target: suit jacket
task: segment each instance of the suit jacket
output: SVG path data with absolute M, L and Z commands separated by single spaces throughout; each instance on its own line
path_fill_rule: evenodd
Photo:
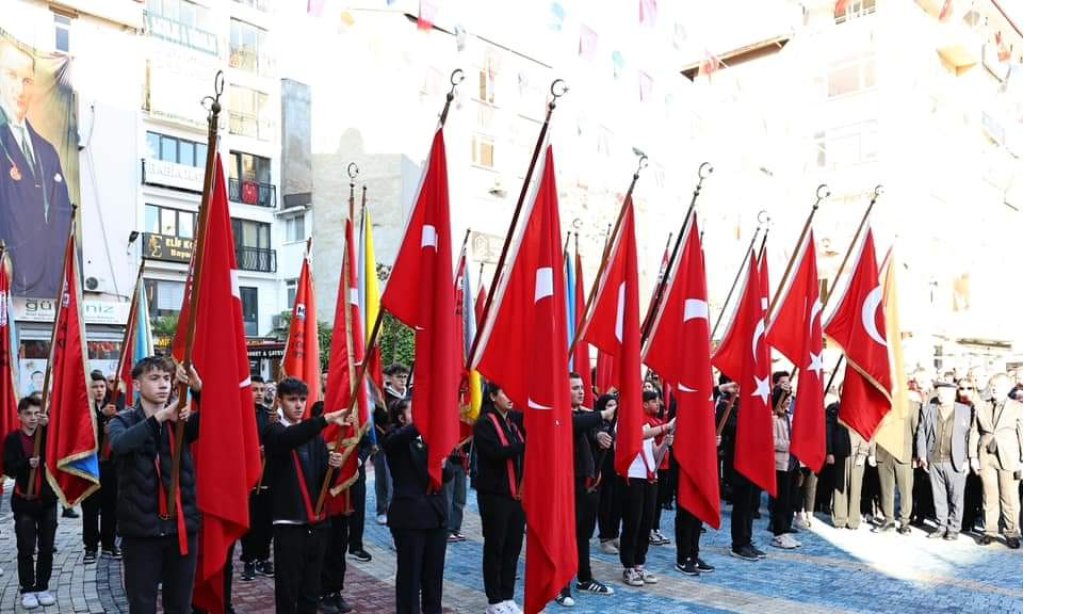
M 996 453 L 999 468 L 1006 471 L 1016 471 L 1020 469 L 1023 453 L 1022 403 L 1009 398 L 1001 398 L 996 403 L 984 402 L 977 408 L 973 427 L 971 431 L 969 443 L 969 456 L 973 459 L 984 457 L 984 452 L 989 451 Z
M 909 412 L 904 431 L 904 450 L 909 451 L 913 450 L 916 434 L 920 421 L 921 407 L 921 403 L 917 402 L 911 401 L 909 405 Z M 879 444 L 874 444 L 875 455 L 877 463 L 899 463 L 899 461 Z
M 427 446 L 420 438 L 419 432 L 414 424 L 392 430 L 383 440 L 383 447 L 393 484 L 393 496 L 388 509 L 388 527 L 394 528 L 422 530 L 446 527 L 449 504 L 443 491 L 428 492 L 429 479 L 427 463 Z M 453 474 L 448 465 L 443 471 L 443 482 L 451 481 Z
M 65 243 L 67 239 L 72 209 L 68 188 L 56 149 L 32 128 L 28 120 L 25 124 L 33 149 L 34 160 L 33 165 L 26 159 L 7 119 L 0 110 L 0 238 L 7 242 L 13 262 L 13 293 L 35 297 L 55 297 L 61 280 Z
M 953 409 L 954 414 L 953 423 L 951 459 L 954 471 L 963 472 L 968 469 L 968 453 L 970 432 L 973 419 L 971 406 L 956 402 Z M 922 410 L 922 414 L 916 437 L 916 456 L 920 459 L 925 459 L 929 464 L 935 460 L 931 456 L 937 452 L 937 441 L 939 426 L 939 406 L 935 403 L 931 403 Z

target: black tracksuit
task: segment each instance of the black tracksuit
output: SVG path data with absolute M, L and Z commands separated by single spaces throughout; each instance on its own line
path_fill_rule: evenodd
M 268 478 L 267 463 L 266 459 L 265 464 L 265 471 L 262 476 L 259 488 L 253 490 L 250 494 L 249 500 L 250 510 L 250 529 L 241 539 L 242 546 L 241 561 L 245 563 L 269 560 L 271 554 L 272 526 L 272 496 Z M 259 403 L 255 403 L 255 415 L 258 436 L 262 436 L 270 420 L 270 415 L 267 408 Z
M 572 418 L 572 428 L 574 440 L 574 472 L 576 524 L 578 555 L 578 571 L 577 578 L 579 582 L 590 582 L 593 578 L 590 559 L 589 543 L 596 523 L 600 500 L 600 493 L 598 480 L 599 472 L 595 452 L 599 447 L 596 441 L 596 436 L 604 422 L 599 411 L 575 411 Z
M 515 578 L 525 529 L 525 517 L 518 491 L 521 478 L 525 444 L 512 412 L 505 419 L 495 408 L 488 408 L 481 414 L 474 427 L 474 443 L 477 454 L 477 472 L 474 480 L 484 539 L 483 578 L 489 605 L 513 599 Z M 491 416 L 497 420 L 507 443 L 503 445 Z M 513 463 L 513 486 L 508 470 L 508 461 Z
M 99 472 L 100 488 L 86 498 L 81 502 L 84 546 L 89 553 L 97 551 L 100 543 L 103 550 L 111 550 L 116 548 L 117 521 L 116 517 L 117 487 L 116 473 L 112 460 L 112 447 L 109 441 L 106 427 L 111 418 L 104 415 L 103 410 L 109 403 L 107 392 L 107 399 L 100 404 L 95 402 L 95 413 L 99 445 Z M 117 406 L 125 407 L 122 398 Z
M 33 455 L 33 435 L 28 436 L 20 429 L 9 433 L 3 442 L 4 472 L 15 479 L 15 489 L 11 496 L 11 506 L 15 522 L 18 571 L 21 593 L 46 591 L 51 578 L 54 540 L 57 524 L 57 497 L 45 478 L 44 453 L 46 442 L 44 427 L 37 427 L 42 429 L 40 461 L 35 473 L 36 495 L 32 498 L 26 497 L 31 470 L 29 460 Z M 38 554 L 35 562 L 35 547 Z

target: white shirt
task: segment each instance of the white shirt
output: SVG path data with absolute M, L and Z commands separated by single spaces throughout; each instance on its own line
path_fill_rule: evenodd
M 631 464 L 628 471 L 628 478 L 634 478 L 647 479 L 648 472 L 656 471 L 656 465 L 653 453 L 654 438 L 643 439 L 642 446 L 642 453 L 636 456 L 634 460 Z

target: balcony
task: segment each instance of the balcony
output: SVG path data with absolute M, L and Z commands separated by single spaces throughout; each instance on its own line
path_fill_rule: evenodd
M 164 16 L 145 11 L 145 28 L 150 36 L 171 42 L 188 48 L 215 56 L 219 55 L 218 39 L 214 34 Z
M 244 246 L 236 245 L 235 252 L 238 266 L 240 270 L 266 273 L 273 273 L 277 272 L 277 255 L 275 249 Z
M 244 5 L 266 13 L 270 12 L 271 0 L 234 0 L 235 3 Z
M 270 208 L 276 207 L 276 186 L 272 184 L 240 180 L 233 178 L 228 178 L 228 192 L 230 201 L 251 205 Z
M 272 59 L 269 55 L 257 52 L 251 49 L 245 48 L 238 48 L 232 47 L 230 53 L 230 59 L 229 64 L 233 68 L 262 76 L 271 76 L 274 69 L 274 65 Z
M 234 111 L 229 111 L 229 133 L 257 139 L 263 141 L 269 141 L 273 138 L 274 124 L 271 120 L 260 118 L 257 114 Z

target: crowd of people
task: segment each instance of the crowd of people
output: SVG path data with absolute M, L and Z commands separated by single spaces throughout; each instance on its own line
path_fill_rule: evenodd
M 289 377 L 275 383 L 253 378 L 254 414 L 262 442 L 263 475 L 250 497 L 250 531 L 241 540 L 239 580 L 246 583 L 261 575 L 274 577 L 276 612 L 333 614 L 353 611 L 343 596 L 347 556 L 370 562 L 364 543 L 367 461 L 374 469 L 377 521 L 391 532 L 397 555 L 396 611 L 440 613 L 446 547 L 466 540 L 461 528 L 469 490 L 475 490 L 483 537 L 482 576 L 490 614 L 519 613 L 514 584 L 527 521 L 520 499 L 526 436 L 521 415 L 498 383 L 488 383 L 481 413 L 473 421 L 462 411 L 462 439 L 444 461 L 441 490 L 429 484 L 426 444 L 413 422 L 409 368 L 395 363 L 384 370 L 383 398 L 361 435 L 359 479 L 351 486 L 348 506 L 321 508 L 326 472 L 341 470 L 346 456 L 328 445 L 321 434 L 328 424 L 347 424 L 346 408 L 327 412 L 304 382 Z M 817 470 L 803 466 L 789 453 L 793 397 L 789 372 L 777 372 L 772 391 L 778 498 L 767 499 L 769 546 L 788 550 L 802 547 L 802 535 L 822 513 L 836 529 L 859 530 L 865 521 L 874 533 L 928 530 L 930 539 L 953 540 L 972 532 L 983 547 L 1002 540 L 1009 549 L 1022 547 L 1022 387 L 1018 374 L 999 373 L 987 379 L 948 372 L 930 380 L 920 373 L 910 380 L 910 413 L 903 443 L 906 460 L 840 423 L 837 394 L 827 395 L 827 461 Z M 191 613 L 200 517 L 196 506 L 195 471 L 189 445 L 200 437 L 200 414 L 177 400 L 177 384 L 187 384 L 199 404 L 201 380 L 194 368 L 185 372 L 168 358 L 148 357 L 134 365 L 131 394 L 118 390 L 116 377 L 93 372 L 91 390 L 98 424 L 100 489 L 82 502 L 84 564 L 106 557 L 123 559 L 125 588 L 131 613 L 154 613 L 161 594 L 162 610 L 169 614 Z M 617 580 L 634 590 L 661 581 L 647 566 L 648 549 L 675 541 L 675 571 L 694 578 L 716 570 L 699 555 L 702 524 L 677 497 L 678 465 L 673 450 L 677 405 L 651 372 L 641 392 L 643 446 L 626 472 L 617 473 L 614 460 L 617 410 L 625 402 L 612 391 L 600 391 L 592 407 L 586 407 L 587 379 L 570 373 L 578 570 L 554 601 L 571 607 L 577 598 L 613 595 Z M 6 435 L 3 448 L 5 472 L 16 481 L 12 497 L 22 607 L 29 609 L 57 603 L 50 590 L 58 512 L 57 498 L 43 477 L 41 451 L 47 420 L 39 394 L 18 401 L 20 428 Z M 766 557 L 752 527 L 761 514 L 762 492 L 733 467 L 738 407 L 736 385 L 723 374 L 715 391 L 722 500 L 731 508 L 731 556 L 754 563 Z M 594 540 L 600 554 L 619 557 L 623 576 L 611 580 L 594 574 L 590 552 Z M 231 547 L 224 587 L 229 612 L 234 572 Z M 672 539 L 661 531 L 663 513 L 675 513 Z M 175 456 L 174 422 L 185 422 L 180 454 Z M 179 459 L 178 484 L 169 484 L 174 457 Z

